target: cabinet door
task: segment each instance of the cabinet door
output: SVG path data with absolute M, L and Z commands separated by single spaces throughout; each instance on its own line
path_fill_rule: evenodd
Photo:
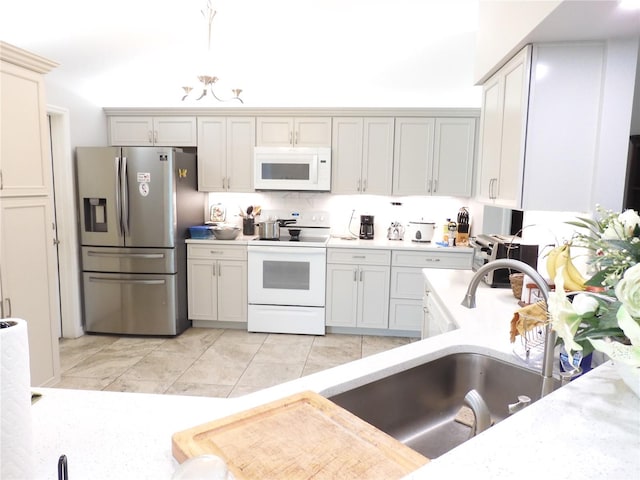
M 377 266 L 360 266 L 358 274 L 359 278 L 358 319 L 358 326 L 370 328 L 388 328 L 389 294 L 389 286 L 390 268 Z
M 359 193 L 362 189 L 362 173 L 361 169 L 362 165 L 363 149 L 363 119 L 356 117 L 351 117 L 347 118 L 333 118 L 332 141 L 332 186 L 331 191 L 335 194 L 350 194 Z
M 326 322 L 327 326 L 336 326 L 355 327 L 358 310 L 358 267 L 355 265 L 341 265 L 327 264 Z
M 2 61 L 0 75 L 0 123 L 2 130 L 0 145 L 0 196 L 49 195 L 51 180 L 51 163 L 49 151 L 49 139 L 42 75 Z
M 226 186 L 229 191 L 238 192 L 253 192 L 253 172 L 254 160 L 253 153 L 255 142 L 255 117 L 230 117 L 227 119 L 226 132 L 226 165 L 227 177 Z
M 113 116 L 109 118 L 109 144 L 113 146 L 144 146 L 153 145 L 154 137 L 153 117 L 121 117 Z
M 293 146 L 294 134 L 294 123 L 293 118 L 287 117 L 258 117 L 256 120 L 256 145 L 261 146 Z
M 493 76 L 483 87 L 480 130 L 479 151 L 478 197 L 485 201 L 495 199 L 497 185 L 500 169 L 502 122 L 502 98 L 503 82 L 501 76 Z
M 435 120 L 431 118 L 396 118 L 395 127 L 393 185 L 393 195 L 431 195 L 431 172 L 433 157 L 433 145 Z
M 15 317 L 24 319 L 28 325 L 28 335 L 31 381 L 34 386 L 50 385 L 59 381 L 59 354 L 58 343 L 60 324 L 58 299 L 57 276 L 52 217 L 52 206 L 48 197 L 26 197 L 22 198 L 0 198 L 0 277 L 2 296 L 2 315 L 6 317 Z
M 294 120 L 294 127 L 293 142 L 294 146 L 303 147 L 326 147 L 331 145 L 331 117 L 296 117 Z
M 226 119 L 223 117 L 198 117 L 198 154 L 197 158 L 198 170 L 198 189 L 201 191 L 226 191 L 227 185 L 226 156 Z
M 526 48 L 503 68 L 504 85 L 501 146 L 500 167 L 497 196 L 499 203 L 509 206 L 516 206 L 520 204 L 521 191 L 523 176 L 524 153 L 529 86 L 530 58 L 530 49 Z
M 432 193 L 436 195 L 466 197 L 471 197 L 472 189 L 475 137 L 475 118 L 437 118 L 435 125 L 435 131 Z
M 217 320 L 217 305 L 218 301 L 217 286 L 217 273 L 216 260 L 189 259 L 187 263 L 187 268 L 188 276 L 187 280 L 188 290 L 188 318 L 191 320 Z
M 362 192 L 368 194 L 391 195 L 392 189 L 394 138 L 394 118 L 365 118 L 363 128 L 363 148 L 362 177 L 363 181 Z
M 424 316 L 422 300 L 395 299 L 390 299 L 389 314 L 389 329 L 401 330 L 420 331 Z
M 217 309 L 218 315 L 217 320 L 221 321 L 240 322 L 247 322 L 247 262 L 218 260 L 217 264 L 218 296 L 218 302 Z
M 154 145 L 159 146 L 171 146 L 175 147 L 188 146 L 197 146 L 197 123 L 195 117 L 156 117 L 153 121 L 153 135 Z

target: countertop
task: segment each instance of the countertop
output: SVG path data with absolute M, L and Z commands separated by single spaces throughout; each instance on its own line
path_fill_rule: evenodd
M 425 276 L 460 328 L 454 331 L 403 346 L 238 398 L 229 399 L 40 388 L 43 397 L 32 407 L 37 478 L 55 478 L 58 455 L 67 454 L 71 478 L 170 478 L 177 465 L 171 454 L 171 435 L 176 432 L 304 390 L 312 390 L 328 396 L 454 352 L 474 352 L 487 354 L 515 363 L 523 363 L 513 353 L 509 338 L 509 320 L 517 305 L 509 289 L 491 289 L 484 285 L 479 286 L 476 309 L 470 310 L 459 305 L 473 272 L 468 271 L 424 269 Z M 463 474 L 476 478 L 634 478 L 640 470 L 640 400 L 620 379 L 611 363 L 606 363 L 410 474 L 407 478 L 461 478 Z
M 382 236 L 370 240 L 366 240 L 357 238 L 352 239 L 348 239 L 341 237 L 331 236 L 327 245 L 328 248 L 350 248 L 383 249 L 412 250 L 421 251 L 434 251 L 434 250 L 459 254 L 473 255 L 473 248 L 467 246 L 453 247 L 447 247 L 441 246 L 434 242 L 414 242 L 410 240 L 389 240 Z M 249 241 L 258 239 L 258 236 L 246 236 L 241 234 L 235 240 L 218 240 L 214 238 L 208 239 L 187 239 L 186 244 L 207 244 L 230 245 L 247 245 Z

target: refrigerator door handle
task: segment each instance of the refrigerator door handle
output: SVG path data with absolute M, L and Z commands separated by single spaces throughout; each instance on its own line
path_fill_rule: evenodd
M 115 205 L 117 221 L 119 237 L 123 235 L 122 218 L 121 198 L 120 194 L 121 190 L 121 163 L 119 157 L 115 157 L 115 187 Z
M 107 283 L 126 284 L 151 285 L 162 285 L 166 283 L 165 280 L 161 279 L 154 280 L 118 279 L 103 277 L 94 276 L 90 276 L 88 281 L 95 282 Z
M 127 157 L 123 155 L 122 159 L 121 182 L 122 206 L 122 218 L 123 232 L 125 236 L 129 236 L 129 210 L 128 187 L 128 178 L 127 161 Z
M 88 256 L 113 258 L 114 257 L 152 259 L 162 259 L 166 256 L 161 253 L 128 253 L 110 252 L 88 251 L 87 254 Z

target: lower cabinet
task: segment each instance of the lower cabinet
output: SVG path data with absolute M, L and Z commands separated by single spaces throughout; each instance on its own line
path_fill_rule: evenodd
M 188 273 L 188 319 L 195 320 L 233 322 L 247 322 L 247 246 L 234 246 L 228 245 L 220 246 L 212 244 L 189 244 L 188 249 L 187 269 Z
M 389 314 L 389 328 L 399 330 L 422 331 L 423 320 L 423 306 L 424 284 L 422 269 L 429 268 L 470 269 L 472 265 L 473 253 L 472 249 L 457 250 L 453 251 L 446 251 L 434 250 L 430 251 L 396 250 L 392 251 L 391 266 L 391 280 Z
M 423 321 L 421 331 L 421 338 L 426 338 L 438 335 L 450 331 L 455 330 L 457 326 L 454 321 L 449 315 L 448 311 L 437 297 L 431 292 L 429 288 L 425 288 L 423 300 Z
M 352 327 L 384 329 L 388 328 L 389 283 L 390 275 L 390 251 L 385 250 L 351 249 L 327 249 L 327 287 L 326 326 Z

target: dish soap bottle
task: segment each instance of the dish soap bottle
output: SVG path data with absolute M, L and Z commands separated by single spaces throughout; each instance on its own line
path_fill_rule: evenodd
M 448 243 L 449 233 L 449 225 L 451 221 L 451 218 L 447 218 L 443 225 L 443 243 Z

